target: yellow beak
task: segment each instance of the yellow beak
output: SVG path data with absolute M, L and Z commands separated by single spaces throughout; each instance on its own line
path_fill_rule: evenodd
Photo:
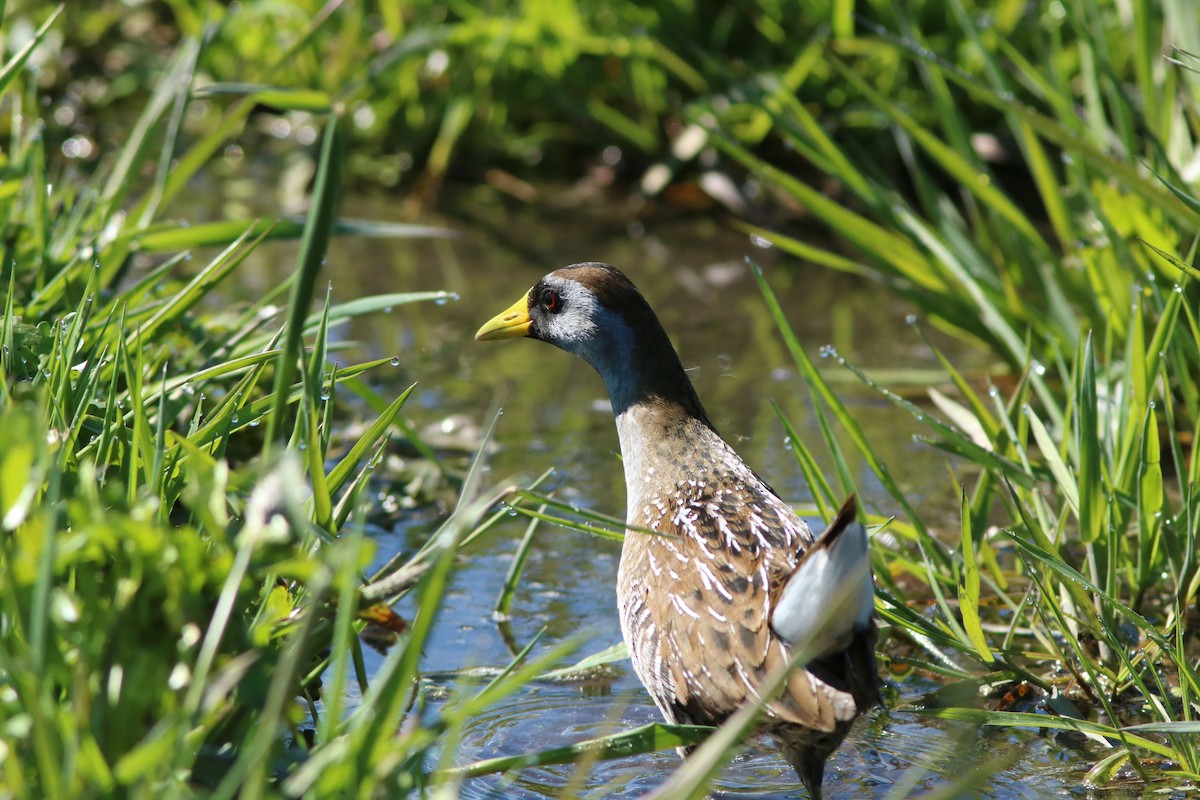
M 515 338 L 528 335 L 532 322 L 528 310 L 529 306 L 528 295 L 523 295 L 520 299 L 507 309 L 484 324 L 474 336 L 477 341 Z

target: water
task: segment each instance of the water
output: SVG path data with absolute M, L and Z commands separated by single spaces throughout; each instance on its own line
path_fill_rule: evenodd
M 342 363 L 395 355 L 396 367 L 373 376 L 387 397 L 420 382 L 404 414 L 453 460 L 471 448 L 491 406 L 502 403 L 489 474 L 497 485 L 557 469 L 549 487 L 562 500 L 622 517 L 624 490 L 615 431 L 602 384 L 583 362 L 533 341 L 475 343 L 473 332 L 550 270 L 576 261 L 605 260 L 627 271 L 649 299 L 675 342 L 715 425 L 756 470 L 793 504 L 810 498 L 771 400 L 777 403 L 829 469 L 807 392 L 763 306 L 744 258 L 752 249 L 811 357 L 826 345 L 873 376 L 936 369 L 937 363 L 908 319 L 912 309 L 885 287 L 793 262 L 775 248 L 767 251 L 705 217 L 645 219 L 636 227 L 620 212 L 574 211 L 539 217 L 479 197 L 460 198 L 458 216 L 440 221 L 465 235 L 455 240 L 334 240 L 326 268 L 337 303 L 376 292 L 447 290 L 461 295 L 459 303 L 404 305 L 339 332 Z M 619 547 L 611 542 L 549 527 L 540 528 L 512 609 L 510 643 L 490 615 L 526 519 L 507 519 L 461 561 L 426 653 L 424 672 L 453 689 L 454 681 L 436 674 L 479 665 L 502 666 L 543 628 L 542 648 L 579 636 L 581 657 L 620 641 L 614 594 Z M 998 758 L 1006 761 L 978 790 L 981 797 L 1101 796 L 1078 788 L 1087 765 L 1104 753 L 1080 754 L 1053 736 L 931 720 L 911 713 L 878 710 L 862 720 L 826 767 L 827 798 L 907 796 L 957 779 Z M 659 715 L 626 663 L 612 681 L 577 685 L 535 684 L 475 719 L 458 744 L 457 763 L 540 750 L 659 720 Z M 943 454 L 913 439 L 925 427 L 862 385 L 833 359 L 817 362 L 926 520 L 947 530 L 957 527 L 957 488 Z M 655 787 L 679 762 L 673 751 L 591 765 L 544 768 L 466 781 L 464 797 L 542 798 L 574 786 L 573 795 L 638 797 Z M 750 743 L 714 786 L 719 796 L 771 798 L 804 797 L 790 770 L 767 746 Z M 434 524 L 429 505 L 424 513 L 378 534 L 379 563 L 408 548 Z M 898 511 L 860 459 L 849 459 L 868 509 L 886 515 Z M 392 220 L 396 207 L 384 198 L 350 198 L 343 214 Z M 987 367 L 982 354 L 926 331 L 966 371 Z M 901 702 L 914 700 L 935 686 L 912 676 L 895 685 Z M 274 263 L 291 263 L 272 250 Z M 264 271 L 263 290 L 275 279 Z

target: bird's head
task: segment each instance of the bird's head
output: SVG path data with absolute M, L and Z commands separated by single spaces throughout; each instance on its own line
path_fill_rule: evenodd
M 626 275 L 610 265 L 592 262 L 572 265 L 547 274 L 513 305 L 484 324 L 474 336 L 479 341 L 527 337 L 550 343 L 589 362 L 604 379 L 616 415 L 635 403 L 655 396 L 680 402 L 691 412 L 704 417 L 698 401 L 667 335 L 646 300 Z

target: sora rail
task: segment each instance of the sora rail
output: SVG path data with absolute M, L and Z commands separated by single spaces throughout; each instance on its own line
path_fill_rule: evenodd
M 764 680 L 792 658 L 798 662 L 781 691 L 767 702 L 761 729 L 773 736 L 814 799 L 820 797 L 825 761 L 844 739 L 855 718 L 879 702 L 879 682 L 874 653 L 873 583 L 867 556 L 867 538 L 851 497 L 824 534 L 816 538 L 806 525 L 714 430 L 663 328 L 646 300 L 622 272 L 606 264 L 584 263 L 554 271 L 476 333 L 478 341 L 524 337 L 542 340 L 581 357 L 595 368 L 607 386 L 619 436 L 627 488 L 627 530 L 620 562 L 617 593 L 622 631 L 637 674 L 668 722 L 716 725 L 757 697 Z

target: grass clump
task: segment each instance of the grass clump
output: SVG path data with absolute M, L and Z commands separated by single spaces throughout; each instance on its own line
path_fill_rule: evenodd
M 418 661 L 454 555 L 491 506 L 472 471 L 462 482 L 460 508 L 418 552 L 395 560 L 386 579 L 363 588 L 373 546 L 364 536 L 361 501 L 409 391 L 387 403 L 360 377 L 391 359 L 341 366 L 330 360 L 330 328 L 356 315 L 444 294 L 385 295 L 309 312 L 328 238 L 337 228 L 338 176 L 344 160 L 338 119 L 328 118 L 311 209 L 299 225 L 281 231 L 302 237 L 297 269 L 276 292 L 219 315 L 203 310 L 215 291 L 274 229 L 257 224 L 187 227 L 159 216 L 229 131 L 184 146 L 177 123 L 194 92 L 190 80 L 202 43 L 186 40 L 123 150 L 87 185 L 48 180 L 55 167 L 38 129 L 22 121 L 39 104 L 32 84 L 20 78 L 27 56 L 53 29 L 60 11 L 50 14 L 29 45 L 0 68 L 0 86 L 12 133 L 0 210 L 5 236 L 0 356 L 0 726 L 0 779 L 11 797 L 299 795 L 308 791 L 411 790 L 430 781 L 438 736 L 456 720 L 453 709 L 397 734 L 418 693 Z M 349 388 L 381 410 L 356 440 L 344 441 L 334 407 Z M 389 627 L 400 643 L 368 682 L 357 633 L 367 623 Z M 416 591 L 418 614 L 406 624 L 384 602 Z M 364 705 L 346 710 L 347 682 L 359 680 Z M 202 265 L 191 259 L 190 248 L 223 245 Z M 170 255 L 149 257 L 151 238 Z M 291 290 L 283 316 L 272 303 Z

